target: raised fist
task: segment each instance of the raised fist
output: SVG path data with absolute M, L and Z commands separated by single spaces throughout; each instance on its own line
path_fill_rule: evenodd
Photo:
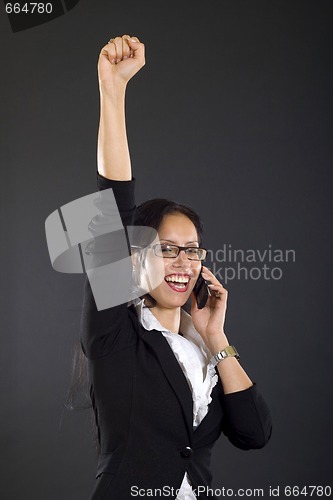
M 143 43 L 141 43 L 137 37 L 131 37 L 128 35 L 124 35 L 121 37 L 117 37 L 109 41 L 108 44 L 103 47 L 100 53 L 98 63 L 98 76 L 100 84 L 109 85 L 119 82 L 126 84 L 145 64 L 145 47 Z

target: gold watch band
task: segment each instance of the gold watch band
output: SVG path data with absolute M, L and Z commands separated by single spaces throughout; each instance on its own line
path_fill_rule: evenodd
M 231 345 L 229 345 L 224 349 L 212 356 L 211 362 L 215 368 L 219 362 L 228 357 L 236 357 L 237 360 L 239 360 L 239 355 L 235 347 Z

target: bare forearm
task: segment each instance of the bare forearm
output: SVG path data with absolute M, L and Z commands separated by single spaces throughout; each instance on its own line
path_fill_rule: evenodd
M 98 170 L 101 175 L 109 179 L 118 180 L 130 180 L 132 176 L 131 171 L 131 163 L 126 130 L 125 107 L 125 99 L 126 85 L 122 84 L 115 88 L 104 88 L 102 82 L 100 85 L 100 119 L 98 136 L 97 155 L 97 160 Z
M 223 388 L 225 394 L 233 393 L 247 389 L 253 385 L 253 383 L 238 361 L 235 357 L 227 357 L 218 363 L 217 367 L 221 380 Z M 228 340 L 224 333 L 214 340 L 211 340 L 210 351 L 214 354 L 226 348 L 229 344 Z
M 217 367 L 222 382 L 223 388 L 225 394 L 233 393 L 247 389 L 253 385 L 253 383 L 244 370 L 236 358 L 233 357 L 222 360 Z
M 100 119 L 98 136 L 97 155 L 98 170 L 101 175 L 109 179 L 122 181 L 131 180 L 131 163 L 126 131 L 125 108 L 125 97 L 127 82 L 145 65 L 145 46 L 135 37 L 131 38 L 128 34 L 111 40 L 101 49 L 98 62 L 98 74 L 100 94 Z

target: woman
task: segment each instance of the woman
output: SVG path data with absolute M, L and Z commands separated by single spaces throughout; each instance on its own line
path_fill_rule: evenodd
M 227 292 L 210 270 L 201 264 L 206 251 L 200 249 L 201 224 L 198 217 L 190 208 L 164 200 L 152 200 L 135 209 L 134 190 L 126 133 L 124 103 L 127 83 L 145 63 L 144 46 L 137 38 L 126 35 L 111 40 L 101 51 L 98 62 L 101 108 L 98 142 L 98 189 L 112 188 L 124 226 L 145 225 L 153 227 L 158 231 L 159 243 L 152 244 L 146 251 L 146 272 L 158 262 L 163 263 L 164 279 L 137 304 L 129 307 L 124 304 L 98 312 L 88 280 L 86 284 L 82 320 L 82 346 L 90 364 L 92 381 L 91 392 L 101 450 L 97 472 L 97 482 L 91 500 L 128 500 L 134 496 L 147 497 L 165 496 L 185 500 L 213 498 L 207 489 L 211 486 L 210 458 L 213 445 L 222 431 L 234 445 L 243 449 L 259 448 L 265 445 L 271 434 L 271 423 L 267 406 L 237 359 L 237 352 L 229 343 L 224 331 Z M 205 306 L 199 310 L 192 290 L 200 276 L 209 281 L 210 295 Z M 191 298 L 191 316 L 180 309 Z

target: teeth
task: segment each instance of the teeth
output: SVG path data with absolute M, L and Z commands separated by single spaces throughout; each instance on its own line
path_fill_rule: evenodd
M 174 276 L 169 276 L 164 279 L 169 282 L 184 283 L 188 283 L 189 279 L 190 278 L 182 276 L 178 276 L 172 275 Z

